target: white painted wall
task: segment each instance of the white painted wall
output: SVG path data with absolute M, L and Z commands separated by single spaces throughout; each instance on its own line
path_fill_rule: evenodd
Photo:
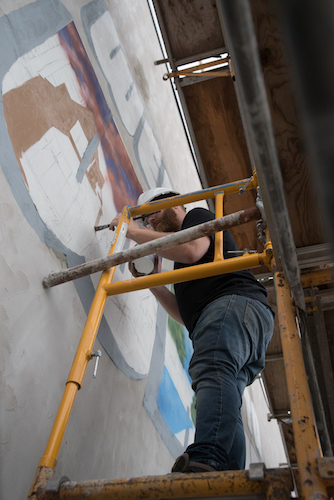
M 95 233 L 93 227 L 101 207 L 100 224 L 109 222 L 116 212 L 113 193 L 107 182 L 94 193 L 85 176 L 79 184 L 75 175 L 81 163 L 70 139 L 51 128 L 21 156 L 21 165 L 26 174 L 30 191 L 26 189 L 7 131 L 7 118 L 0 112 L 0 141 L 1 279 L 0 304 L 1 326 L 0 383 L 1 499 L 20 500 L 27 495 L 48 439 L 87 315 L 84 305 L 91 300 L 92 283 L 76 285 L 72 282 L 47 290 L 42 287 L 42 279 L 52 271 L 67 266 L 64 247 L 69 250 L 68 259 L 75 259 L 74 253 L 88 260 L 107 254 L 112 236 L 110 232 Z M 162 57 L 146 0 L 91 2 L 69 0 L 60 2 L 45 0 L 31 3 L 23 0 L 1 0 L 0 32 L 2 51 L 0 62 L 2 96 L 5 100 L 11 90 L 17 90 L 33 77 L 41 75 L 55 86 L 65 82 L 74 101 L 84 106 L 80 92 L 70 67 L 58 68 L 54 64 L 65 59 L 58 42 L 52 45 L 56 33 L 72 19 L 83 44 L 142 189 L 164 184 L 183 192 L 190 192 L 201 188 L 169 83 L 161 80 L 166 68 L 152 64 Z M 78 393 L 58 458 L 56 473 L 74 480 L 141 476 L 168 473 L 174 459 L 173 452 L 192 436 L 191 431 L 170 437 L 164 423 L 153 419 L 156 387 L 153 377 L 165 364 L 177 384 L 180 361 L 172 362 L 175 351 L 166 328 L 166 319 L 149 292 L 143 291 L 111 299 L 105 314 L 106 326 L 93 347 L 103 351 L 97 378 L 93 379 L 93 361 L 89 364 L 82 388 Z M 254 422 L 258 422 L 257 451 L 266 465 L 272 467 L 285 460 L 276 422 L 262 424 L 267 410 L 259 388 L 255 384 L 247 397 L 248 407 L 253 406 L 252 426 L 246 432 L 254 437 Z M 88 141 L 78 121 L 71 136 L 82 158 Z M 102 10 L 95 23 L 88 24 L 89 17 L 84 8 L 97 6 Z M 189 391 L 185 377 L 180 393 L 183 404 L 189 407 Z M 106 179 L 107 169 L 100 146 L 98 152 L 99 169 Z M 117 273 L 117 279 L 129 278 L 128 272 L 124 266 Z M 41 40 L 42 29 L 47 29 L 46 41 Z M 66 187 L 60 189 L 60 179 L 66 179 Z M 92 282 L 95 287 L 99 276 L 92 276 Z M 270 448 L 267 444 L 269 439 L 277 444 Z M 130 98 L 123 97 L 130 86 Z M 108 56 L 113 50 L 116 55 L 113 60 Z M 72 207 L 71 213 L 63 208 L 68 205 Z

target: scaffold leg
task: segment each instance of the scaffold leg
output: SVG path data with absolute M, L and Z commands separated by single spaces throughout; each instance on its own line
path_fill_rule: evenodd
M 305 500 L 328 500 L 326 485 L 324 481 L 320 476 L 318 468 L 317 459 L 321 457 L 321 453 L 312 406 L 303 357 L 300 336 L 297 325 L 295 309 L 289 286 L 282 273 L 276 272 L 274 276 L 279 323 L 288 389 L 290 401 L 298 468 L 301 490 L 301 497 Z

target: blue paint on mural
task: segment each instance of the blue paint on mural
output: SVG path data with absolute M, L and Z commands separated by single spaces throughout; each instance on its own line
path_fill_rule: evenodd
M 193 348 L 192 343 L 189 337 L 187 330 L 184 327 L 184 341 L 186 356 L 184 362 L 184 369 L 190 382 L 192 385 L 192 381 L 190 377 L 188 372 L 189 368 L 189 364 L 193 353 Z
M 164 367 L 158 396 L 158 406 L 168 426 L 173 433 L 176 434 L 186 429 L 193 428 L 192 422 L 188 415 L 175 386 L 165 365 Z

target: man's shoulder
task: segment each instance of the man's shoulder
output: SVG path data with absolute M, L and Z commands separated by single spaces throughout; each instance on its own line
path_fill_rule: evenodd
M 201 207 L 197 207 L 192 209 L 187 213 L 182 226 L 183 229 L 187 228 L 215 219 L 215 214 L 211 211 L 207 209 Z M 230 249 L 238 249 L 231 233 L 229 229 L 224 229 L 224 241 Z M 210 235 L 213 237 L 215 235 Z
M 205 222 L 206 221 L 215 219 L 215 215 L 209 210 L 201 207 L 197 207 L 192 209 L 186 214 L 185 220 L 190 221 L 197 221 L 197 223 Z

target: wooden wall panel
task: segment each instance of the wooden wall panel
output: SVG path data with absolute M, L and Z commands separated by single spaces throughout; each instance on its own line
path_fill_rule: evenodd
M 269 1 L 265 0 L 252 0 L 251 4 L 264 76 L 272 118 L 273 127 L 284 184 L 288 208 L 296 247 L 300 247 L 317 244 L 324 242 L 323 230 L 315 195 L 313 182 L 307 164 L 300 135 L 298 117 L 290 84 L 290 78 L 286 58 L 286 54 L 276 17 Z
M 249 158 L 246 143 L 239 113 L 233 83 L 231 77 L 219 77 L 189 86 L 183 88 L 185 98 L 207 179 L 210 186 L 224 184 L 252 176 L 252 169 Z M 262 251 L 262 245 L 257 239 L 255 223 L 250 223 L 231 230 L 239 248 L 257 249 Z M 242 195 L 236 194 L 225 197 L 224 209 L 225 215 L 255 205 L 256 192 L 252 190 Z
M 284 362 L 283 358 L 278 360 L 267 362 L 263 373 L 266 383 L 266 387 L 268 392 L 268 396 L 271 402 L 274 412 L 280 412 L 288 410 L 290 407 L 290 403 L 288 395 Z M 282 354 L 282 348 L 281 337 L 279 328 L 275 294 L 274 290 L 268 291 L 268 300 L 271 307 L 275 313 L 275 323 L 273 336 L 267 350 L 267 355 L 278 355 Z
M 158 4 L 162 15 L 169 42 L 172 52 L 173 59 L 177 60 L 224 47 L 224 42 L 219 21 L 215 0 L 190 0 L 156 0 L 155 4 Z

